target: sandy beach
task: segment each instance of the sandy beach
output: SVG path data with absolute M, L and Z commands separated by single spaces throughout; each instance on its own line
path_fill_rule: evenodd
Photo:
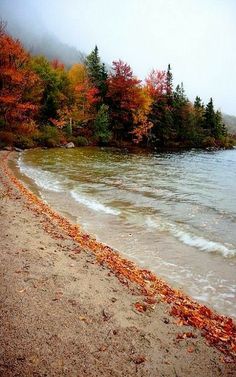
M 15 153 L 1 152 L 0 183 L 0 227 L 1 231 L 0 244 L 1 257 L 0 270 L 0 376 L 48 376 L 89 377 L 102 376 L 174 376 L 200 376 L 204 377 L 235 376 L 235 326 L 231 320 L 213 313 L 205 307 L 193 302 L 183 294 L 173 290 L 146 270 L 142 270 L 110 249 L 84 234 L 66 219 L 62 218 L 31 193 L 13 176 L 11 171 L 7 166 L 7 158 L 13 158 Z

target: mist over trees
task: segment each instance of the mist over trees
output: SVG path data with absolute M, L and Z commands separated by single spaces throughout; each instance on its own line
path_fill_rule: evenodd
M 33 55 L 43 55 L 50 60 L 57 59 L 63 62 L 68 67 L 78 62 L 84 62 L 85 54 L 74 47 L 62 42 L 53 34 L 48 31 L 40 17 L 33 9 L 28 9 L 27 13 L 23 7 L 23 4 L 19 4 L 16 10 L 12 6 L 11 1 L 5 0 L 1 0 L 0 5 L 0 18 L 6 20 L 6 30 L 12 37 L 20 39 L 23 47 Z M 30 7 L 30 3 L 26 6 Z
M 51 60 L 42 55 L 35 56 L 27 52 L 21 42 L 8 34 L 2 22 L 0 32 L 0 140 L 1 146 L 13 145 L 24 148 L 39 146 L 53 147 L 65 144 L 71 140 L 76 145 L 106 145 L 125 146 L 138 145 L 143 147 L 172 149 L 189 148 L 209 148 L 230 147 L 232 142 L 228 135 L 220 111 L 215 111 L 212 98 L 205 106 L 200 97 L 196 97 L 194 103 L 189 102 L 182 82 L 174 89 L 172 70 L 169 64 L 166 71 L 155 69 L 151 71 L 143 82 L 133 74 L 132 68 L 126 63 L 120 60 L 114 61 L 109 73 L 101 60 L 97 46 L 84 60 L 67 67 L 58 59 Z

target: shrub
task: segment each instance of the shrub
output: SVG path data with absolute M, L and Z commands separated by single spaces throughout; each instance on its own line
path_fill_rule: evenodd
M 37 134 L 36 140 L 39 144 L 48 147 L 55 147 L 60 144 L 61 138 L 61 134 L 59 130 L 54 126 L 51 126 L 47 125 L 42 127 L 41 128 L 38 135 Z
M 215 138 L 211 136 L 208 136 L 204 138 L 202 144 L 204 145 L 202 146 L 206 148 L 208 147 L 212 148 L 216 147 L 216 145 Z
M 15 141 L 15 137 L 14 133 L 7 131 L 0 131 L 0 146 L 3 147 L 8 145 L 11 146 L 13 145 Z
M 75 138 L 74 142 L 76 146 L 88 146 L 89 144 L 88 139 L 83 136 L 79 136 Z
M 16 147 L 24 149 L 27 149 L 35 147 L 35 144 L 33 140 L 29 137 L 22 135 L 18 135 L 20 136 L 17 136 L 15 143 L 14 143 Z

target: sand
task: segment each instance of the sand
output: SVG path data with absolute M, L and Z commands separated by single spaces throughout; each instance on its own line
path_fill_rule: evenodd
M 202 337 L 199 330 L 189 326 L 178 326 L 176 318 L 170 315 L 170 305 L 160 301 L 142 314 L 135 309 L 135 303 L 143 300 L 139 285 L 132 283 L 122 284 L 110 270 L 97 262 L 95 255 L 88 250 L 84 250 L 61 229 L 42 214 L 33 211 L 29 202 L 0 170 L 0 334 L 0 376 L 8 377 L 13 376 L 66 376 L 70 377 L 121 376 L 202 376 L 206 377 L 229 376 L 236 376 L 235 364 L 225 362 L 221 352 L 207 343 L 206 339 Z M 181 339 L 181 333 L 191 333 L 194 337 Z M 4 156 L 5 152 L 1 152 L 0 159 Z

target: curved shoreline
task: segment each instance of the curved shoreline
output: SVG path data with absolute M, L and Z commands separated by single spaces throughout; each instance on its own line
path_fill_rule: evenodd
M 155 304 L 157 299 L 164 301 L 171 305 L 170 315 L 177 316 L 181 324 L 190 325 L 200 329 L 210 344 L 214 344 L 219 350 L 226 354 L 233 356 L 235 355 L 236 339 L 236 327 L 231 319 L 216 313 L 206 307 L 194 301 L 183 293 L 171 288 L 169 285 L 149 271 L 138 267 L 132 262 L 122 257 L 108 246 L 97 241 L 81 231 L 80 227 L 71 223 L 70 221 L 54 211 L 45 203 L 25 187 L 11 172 L 7 164 L 10 153 L 5 153 L 1 161 L 3 171 L 10 181 L 27 200 L 30 205 L 30 209 L 37 214 L 45 214 L 49 221 L 60 227 L 63 231 L 83 248 L 95 254 L 97 260 L 101 265 L 105 265 L 124 284 L 127 284 L 127 280 L 138 285 L 141 289 L 143 294 L 146 299 L 143 303 L 137 303 L 136 308 L 139 312 L 145 312 L 149 306 Z

